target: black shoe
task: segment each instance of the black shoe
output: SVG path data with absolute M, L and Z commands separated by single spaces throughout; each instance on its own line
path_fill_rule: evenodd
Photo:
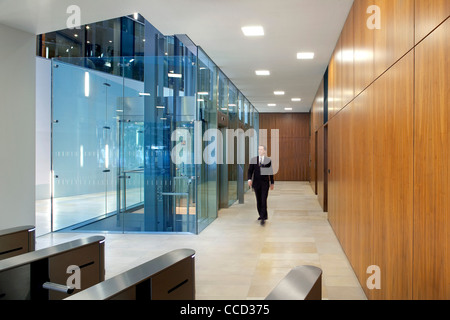
M 262 220 L 261 216 L 260 218 L 259 216 L 258 220 Z
M 261 219 L 261 220 L 260 224 L 263 225 L 265 224 L 265 219 Z

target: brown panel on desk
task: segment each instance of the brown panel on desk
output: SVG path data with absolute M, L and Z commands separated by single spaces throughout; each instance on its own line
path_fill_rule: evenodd
M 193 274 L 194 260 L 190 257 L 168 268 L 151 278 L 151 300 L 195 300 L 195 280 L 192 276 Z
M 0 260 L 8 258 L 25 253 L 29 252 L 29 238 L 28 231 L 22 231 L 24 232 L 19 232 L 7 235 L 0 237 Z
M 414 299 L 450 299 L 450 176 L 449 164 L 450 154 L 450 138 L 449 134 L 450 120 L 449 104 L 450 98 L 450 43 L 449 39 L 450 29 L 450 20 L 448 20 L 416 46 L 415 54 L 415 68 L 416 72 L 415 85 L 415 122 L 414 177 L 415 181 L 414 192 Z
M 102 267 L 102 261 L 100 251 L 102 244 L 95 243 L 90 245 L 84 246 L 49 258 L 49 268 L 50 282 L 63 285 L 66 285 L 68 279 L 72 274 L 67 272 L 68 267 L 74 265 L 80 268 L 81 279 L 80 284 L 82 289 L 76 289 L 73 294 L 78 292 L 98 283 L 104 279 L 104 274 L 102 277 L 102 270 L 105 271 Z M 49 300 L 55 300 L 64 299 L 70 295 L 53 291 L 49 291 Z

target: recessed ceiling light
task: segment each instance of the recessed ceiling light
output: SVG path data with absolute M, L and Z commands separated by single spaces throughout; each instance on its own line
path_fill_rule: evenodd
M 270 71 L 266 70 L 257 70 L 255 71 L 256 75 L 261 76 L 266 76 L 270 75 Z
M 263 36 L 264 34 L 264 30 L 262 26 L 246 26 L 241 28 L 245 36 Z
M 292 108 L 284 108 L 284 110 L 288 111 L 292 111 Z
M 283 95 L 286 93 L 283 91 L 274 91 L 274 94 L 277 95 Z
M 314 57 L 314 53 L 312 52 L 300 52 L 298 53 L 297 54 L 297 59 L 313 59 Z
M 296 102 L 297 101 L 301 101 L 301 98 L 292 98 L 291 101 Z
M 164 109 L 166 107 L 162 106 L 156 106 L 156 108 L 160 109 Z
M 170 73 L 168 73 L 168 77 L 175 78 L 182 78 L 182 74 Z
M 269 107 L 276 107 L 276 104 L 275 104 L 271 103 L 273 104 L 268 104 Z
M 199 92 L 196 94 L 201 95 L 207 95 L 210 93 L 206 92 Z

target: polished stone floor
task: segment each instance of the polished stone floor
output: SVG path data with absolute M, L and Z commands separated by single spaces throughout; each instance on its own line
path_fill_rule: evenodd
M 105 257 L 106 279 L 111 277 L 165 253 L 180 248 L 190 248 L 196 250 L 196 300 L 229 300 L 264 299 L 277 284 L 293 267 L 301 265 L 313 265 L 323 269 L 323 299 L 336 300 L 366 300 L 365 295 L 327 219 L 327 214 L 322 211 L 315 195 L 307 182 L 276 182 L 275 189 L 269 193 L 268 208 L 269 219 L 263 227 L 257 220 L 256 200 L 252 191 L 245 193 L 245 204 L 236 203 L 229 208 L 220 210 L 216 220 L 198 235 L 182 234 L 123 234 L 105 233 Z M 94 233 L 75 233 L 55 233 L 37 237 L 37 249 L 91 235 Z

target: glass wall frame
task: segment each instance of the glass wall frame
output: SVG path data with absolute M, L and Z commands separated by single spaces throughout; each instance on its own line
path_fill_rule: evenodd
M 219 207 L 219 189 L 226 191 L 226 207 L 231 205 L 240 197 L 236 184 L 243 185 L 244 165 L 237 164 L 235 142 L 233 163 L 225 162 L 226 153 L 220 154 L 218 145 L 213 152 L 217 162 L 206 162 L 204 154 L 199 163 L 194 155 L 197 149 L 204 151 L 219 141 L 206 133 L 211 129 L 219 129 L 218 112 L 224 113 L 228 118 L 226 129 L 236 130 L 242 125 L 241 119 L 249 121 L 251 104 L 201 48 L 196 46 L 186 35 L 164 36 L 145 20 L 133 21 L 127 16 L 109 21 L 81 27 L 85 32 L 82 57 L 71 56 L 54 58 L 52 62 L 53 107 L 52 126 L 52 231 L 62 230 L 128 232 L 168 232 L 199 233 L 216 218 Z M 94 33 L 111 24 L 111 50 L 99 55 L 88 48 L 94 48 L 99 36 Z M 227 168 L 224 186 L 220 189 L 220 165 Z M 116 52 L 134 52 L 132 56 L 117 56 Z M 177 153 L 184 161 L 174 163 L 173 156 Z M 174 136 L 173 132 L 183 133 Z
M 198 46 L 198 59 L 197 106 L 200 122 L 201 120 L 201 130 L 203 137 L 201 145 L 197 145 L 203 155 L 199 170 L 200 175 L 198 191 L 198 201 L 200 208 L 200 212 L 198 216 L 198 231 L 200 232 L 214 220 L 217 218 L 218 208 L 218 165 L 216 161 L 206 161 L 204 152 L 213 142 L 214 138 L 208 134 L 212 130 L 217 130 L 218 126 L 217 116 L 218 104 L 218 87 L 219 69 L 202 48 Z

